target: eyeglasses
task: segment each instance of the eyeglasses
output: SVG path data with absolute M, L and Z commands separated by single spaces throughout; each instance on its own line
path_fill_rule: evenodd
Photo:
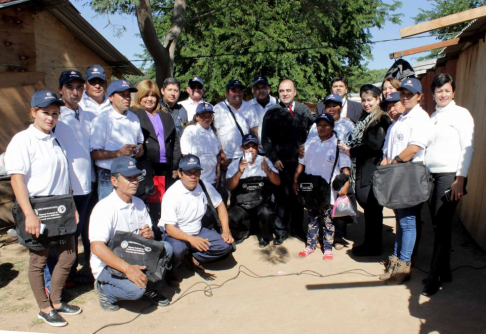
M 195 89 L 203 89 L 203 86 L 201 85 L 195 84 L 191 84 L 189 87 L 194 90 Z
M 89 85 L 94 86 L 98 84 L 101 85 L 105 84 L 106 82 L 100 78 L 94 78 L 90 80 L 88 80 Z

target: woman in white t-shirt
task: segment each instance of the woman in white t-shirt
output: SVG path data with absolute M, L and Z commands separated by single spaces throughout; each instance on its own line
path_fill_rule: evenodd
M 65 195 L 69 193 L 69 180 L 67 159 L 52 130 L 56 126 L 60 113 L 60 106 L 64 105 L 63 101 L 58 100 L 55 94 L 46 90 L 35 92 L 32 97 L 30 114 L 34 120 L 33 124 L 13 137 L 7 148 L 5 157 L 6 169 L 11 178 L 11 183 L 17 202 L 25 217 L 25 231 L 38 237 L 42 234 L 41 221 L 32 208 L 29 198 L 37 196 Z M 75 259 L 74 244 L 74 234 L 55 243 L 40 244 L 35 247 L 29 248 L 29 281 L 40 310 L 38 317 L 50 325 L 60 327 L 68 324 L 60 314 L 69 315 L 79 314 L 82 310 L 78 307 L 61 303 L 61 293 Z M 58 256 L 58 261 L 53 272 L 51 280 L 51 291 L 48 297 L 45 292 L 44 271 L 51 245 L 55 249 Z
M 410 161 L 417 162 L 423 162 L 425 150 L 429 144 L 432 125 L 429 116 L 420 106 L 422 90 L 420 80 L 413 78 L 407 78 L 402 81 L 400 89 L 400 98 L 405 110 L 387 133 L 383 149 L 384 157 L 381 165 L 402 163 Z M 396 232 L 394 252 L 390 257 L 384 274 L 379 277 L 388 285 L 397 285 L 410 278 L 411 274 L 411 259 L 417 235 L 416 231 L 417 217 L 420 213 L 423 203 L 406 208 L 394 210 L 398 223 Z M 397 193 L 404 190 L 396 188 Z
M 211 184 L 216 188 L 220 173 L 219 169 L 221 153 L 221 145 L 215 133 L 215 129 L 213 123 L 214 115 L 213 106 L 205 102 L 198 105 L 193 119 L 186 127 L 181 138 L 181 151 L 182 155 L 192 154 L 198 156 L 200 160 L 202 168 L 201 180 Z
M 437 75 L 432 82 L 431 88 L 436 105 L 436 110 L 431 116 L 433 127 L 433 135 L 432 140 L 426 151 L 425 162 L 434 179 L 434 189 L 429 202 L 435 234 L 434 247 L 428 278 L 424 288 L 422 294 L 428 296 L 435 294 L 439 289 L 441 282 L 450 282 L 452 278 L 450 270 L 451 238 L 451 225 L 458 202 L 466 193 L 466 180 L 471 163 L 474 149 L 474 121 L 468 110 L 459 106 L 454 102 L 455 82 L 449 74 L 442 73 Z

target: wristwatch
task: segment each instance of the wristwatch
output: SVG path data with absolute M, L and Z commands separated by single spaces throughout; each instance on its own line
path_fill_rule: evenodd
M 393 159 L 399 163 L 403 163 L 405 162 L 401 159 L 399 155 L 397 155 L 394 157 L 395 158 Z

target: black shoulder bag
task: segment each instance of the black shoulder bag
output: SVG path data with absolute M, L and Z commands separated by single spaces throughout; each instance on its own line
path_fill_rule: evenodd
M 166 250 L 163 243 L 152 239 L 148 239 L 138 234 L 138 229 L 133 232 L 120 231 L 116 230 L 114 236 L 109 240 L 108 246 L 113 252 L 117 256 L 131 265 L 146 266 L 144 272 L 150 282 L 157 282 L 164 278 L 166 271 L 171 269 L 170 259 L 168 258 Z M 127 278 L 124 273 L 114 268 L 107 266 L 108 272 L 113 276 L 121 278 Z
M 12 213 L 16 227 L 18 238 L 20 244 L 33 250 L 42 250 L 50 247 L 51 243 L 62 242 L 76 232 L 77 227 L 75 214 L 76 208 L 71 189 L 70 193 L 65 195 L 37 196 L 29 198 L 29 200 L 34 212 L 45 226 L 44 231 L 37 237 L 25 231 L 25 216 L 20 206 L 16 200 L 12 209 Z M 56 142 L 62 151 L 62 147 L 56 138 Z M 69 162 L 66 157 L 68 168 L 68 178 L 69 176 Z
M 225 102 L 224 102 L 228 109 L 233 119 L 234 120 L 237 127 L 243 139 L 244 134 L 240 126 L 237 121 L 235 116 L 230 106 Z
M 137 160 L 136 165 L 137 168 L 142 171 L 142 174 L 138 177 L 139 183 L 135 196 L 139 198 L 146 203 L 147 198 L 155 193 L 156 191 L 153 179 L 153 171 L 150 160 L 146 158 L 142 160 Z
M 313 175 L 302 173 L 299 177 L 298 182 L 299 188 L 298 197 L 299 201 L 306 209 L 319 210 L 327 210 L 331 204 L 330 200 L 331 188 L 329 183 L 325 179 L 318 175 Z M 339 158 L 339 150 L 336 145 L 336 156 L 329 180 L 331 182 L 337 162 Z

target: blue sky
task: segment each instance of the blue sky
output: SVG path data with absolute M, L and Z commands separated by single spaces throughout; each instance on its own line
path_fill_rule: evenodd
M 135 16 L 122 16 L 120 15 L 110 16 L 110 21 L 116 25 L 122 25 L 126 27 L 127 31 L 123 33 L 122 37 L 115 37 L 114 28 L 107 25 L 108 21 L 107 16 L 99 16 L 91 10 L 90 6 L 83 6 L 84 1 L 77 0 L 72 2 L 86 20 L 90 22 L 99 32 L 123 54 L 130 60 L 137 60 L 136 54 L 142 53 L 142 40 L 137 35 L 139 31 Z M 368 62 L 368 68 L 373 69 L 389 68 L 393 64 L 393 60 L 389 60 L 389 53 L 400 51 L 436 42 L 435 38 L 431 37 L 383 42 L 373 44 L 373 60 L 364 60 L 364 63 Z M 431 8 L 430 2 L 423 0 L 402 0 L 403 6 L 399 11 L 405 15 L 402 18 L 402 24 L 398 25 L 387 22 L 383 29 L 372 29 L 373 41 L 378 41 L 394 39 L 400 39 L 400 28 L 414 25 L 413 17 L 420 13 L 419 8 L 427 9 Z M 413 64 L 417 58 L 427 54 L 423 53 L 405 57 L 403 58 Z M 134 61 L 134 66 L 139 66 L 141 62 Z

